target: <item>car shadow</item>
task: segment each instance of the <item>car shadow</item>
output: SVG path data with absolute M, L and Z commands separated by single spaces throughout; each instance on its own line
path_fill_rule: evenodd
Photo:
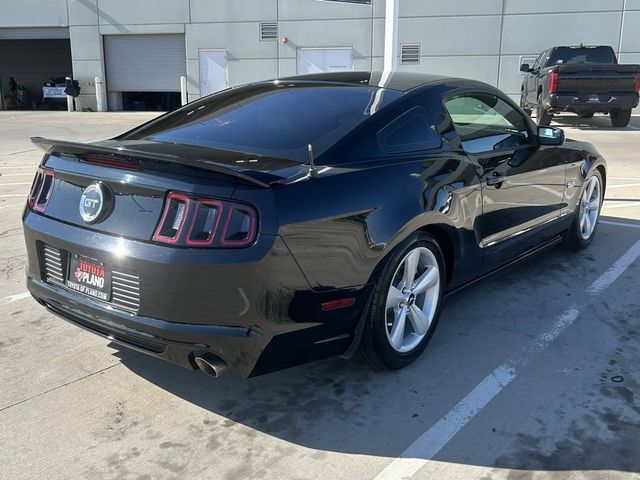
M 629 124 L 627 127 L 619 128 L 615 128 L 611 126 L 610 116 L 606 115 L 598 114 L 591 118 L 582 118 L 574 114 L 563 114 L 561 115 L 555 115 L 552 121 L 552 125 L 560 127 L 569 127 L 584 130 L 622 131 L 629 131 L 640 130 L 640 116 L 632 116 Z
M 572 276 L 594 278 L 594 258 L 590 250 L 571 255 L 561 248 L 555 248 L 540 256 L 532 257 L 452 297 L 429 347 L 415 363 L 401 371 L 376 371 L 356 360 L 329 359 L 242 381 L 231 373 L 213 381 L 199 372 L 191 372 L 147 356 L 123 357 L 123 364 L 134 373 L 174 395 L 224 418 L 230 424 L 238 423 L 262 433 L 315 450 L 396 458 L 418 437 L 449 411 L 490 372 L 532 338 L 529 333 L 514 331 L 514 309 L 506 303 L 503 311 L 490 310 L 496 292 L 521 289 L 528 296 L 543 292 L 535 289 L 553 282 L 568 288 L 557 295 L 583 295 L 582 283 L 573 289 Z M 436 455 L 435 460 L 457 463 L 524 470 L 568 471 L 601 470 L 640 472 L 640 457 L 624 453 L 638 451 L 640 436 L 638 424 L 630 425 L 609 412 L 607 427 L 614 433 L 606 436 L 591 434 L 580 426 L 570 427 L 549 452 L 538 443 L 543 440 L 528 428 L 531 414 L 517 395 L 509 399 L 509 419 L 522 429 L 518 434 L 501 431 L 499 415 L 493 430 L 482 440 L 465 435 Z M 550 405 L 536 420 L 553 428 L 557 413 L 551 404 L 549 387 L 531 385 L 527 400 Z M 637 237 L 637 230 L 608 226 L 615 238 L 628 238 L 621 247 L 605 254 L 611 262 L 599 267 L 598 272 L 608 267 Z M 513 444 L 508 454 L 494 455 L 490 443 L 479 445 L 478 441 Z M 577 399 L 587 399 L 595 395 L 587 384 L 573 394 Z M 595 238 L 592 248 L 608 249 L 609 234 Z M 602 220 L 621 221 L 640 226 L 640 221 L 603 216 Z M 635 410 L 640 416 L 640 404 Z

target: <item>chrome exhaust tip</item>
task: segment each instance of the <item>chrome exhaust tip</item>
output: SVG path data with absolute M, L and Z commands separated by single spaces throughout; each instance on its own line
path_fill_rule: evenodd
M 214 378 L 220 377 L 228 367 L 226 363 L 219 358 L 212 354 L 204 354 L 204 355 L 195 356 L 194 360 L 198 368 L 204 373 Z

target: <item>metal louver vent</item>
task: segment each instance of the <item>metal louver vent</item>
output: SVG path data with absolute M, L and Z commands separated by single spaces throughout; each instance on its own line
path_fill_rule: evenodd
M 260 22 L 260 41 L 272 41 L 277 40 L 278 36 L 278 29 L 277 22 Z
M 64 284 L 64 273 L 61 255 L 59 250 L 49 246 L 45 245 L 42 250 L 43 254 L 43 260 L 45 271 L 45 277 L 46 281 L 60 284 Z
M 420 64 L 420 56 L 421 44 L 401 44 L 401 53 L 400 64 Z
M 133 312 L 137 312 L 140 304 L 139 281 L 139 277 L 135 275 L 116 271 L 112 271 L 112 296 L 111 301 L 114 306 Z

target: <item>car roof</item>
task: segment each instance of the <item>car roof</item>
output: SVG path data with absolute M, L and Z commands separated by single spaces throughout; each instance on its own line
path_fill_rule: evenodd
M 441 75 L 399 71 L 395 71 L 386 76 L 384 71 L 349 71 L 345 72 L 332 72 L 318 73 L 287 77 L 277 79 L 280 81 L 300 81 L 370 86 L 395 90 L 405 92 L 424 85 L 436 83 L 441 83 L 454 81 L 459 82 L 464 82 L 470 85 L 486 85 L 481 82 L 465 79 L 457 78 Z

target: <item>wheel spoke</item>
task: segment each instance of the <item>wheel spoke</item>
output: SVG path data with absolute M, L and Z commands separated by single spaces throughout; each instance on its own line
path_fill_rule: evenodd
M 580 228 L 583 233 L 584 231 L 586 221 L 586 217 L 587 215 L 581 212 L 580 217 Z
M 587 214 L 584 215 L 585 223 L 585 228 L 584 232 L 587 236 L 590 235 L 592 228 L 592 223 L 589 215 Z
M 401 291 L 397 287 L 391 286 L 388 293 L 387 297 L 386 306 L 387 309 L 392 308 L 397 308 L 400 304 L 405 298 Z
M 598 210 L 600 205 L 600 198 L 598 195 L 597 197 L 590 201 L 588 205 L 588 206 L 591 211 Z
M 416 249 L 411 252 L 406 258 L 404 264 L 404 270 L 403 285 L 405 289 L 410 289 L 413 283 L 417 270 L 418 263 L 420 256 L 420 252 Z
M 392 346 L 396 349 L 400 349 L 402 346 L 404 335 L 405 326 L 407 313 L 407 309 L 406 305 L 403 305 L 396 314 L 390 335 L 390 339 Z
M 429 320 L 422 311 L 414 304 L 410 306 L 410 320 L 415 333 L 419 335 L 424 335 L 428 328 L 429 324 Z
M 594 191 L 597 181 L 593 176 L 588 185 L 588 190 L 587 199 L 586 197 L 587 202 L 590 201 Z
M 413 288 L 411 292 L 417 295 L 424 292 L 429 288 L 433 286 L 437 283 L 439 275 L 436 267 L 428 267 L 426 271 L 417 279 Z

